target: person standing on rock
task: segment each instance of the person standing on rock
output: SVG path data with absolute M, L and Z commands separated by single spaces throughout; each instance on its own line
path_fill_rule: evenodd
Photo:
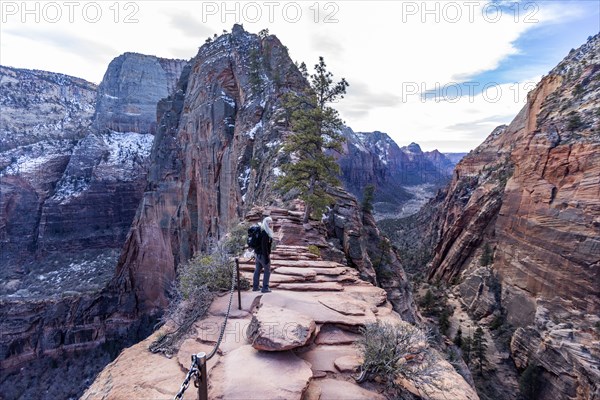
M 260 291 L 263 293 L 267 293 L 271 292 L 269 287 L 270 271 L 270 257 L 272 242 L 273 232 L 270 226 L 272 222 L 271 217 L 265 217 L 259 225 L 261 229 L 260 234 L 260 241 L 259 246 L 255 249 L 256 263 L 253 278 L 253 291 L 258 291 L 261 271 L 264 271 L 262 290 Z

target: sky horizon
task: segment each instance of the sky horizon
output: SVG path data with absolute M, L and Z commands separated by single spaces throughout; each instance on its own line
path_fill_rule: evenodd
M 426 151 L 437 149 L 443 152 L 467 152 L 481 143 L 496 126 L 510 122 L 524 105 L 528 91 L 574 48 L 581 46 L 588 38 L 600 32 L 600 0 L 519 1 L 443 1 L 231 1 L 227 2 L 197 1 L 29 1 L 0 1 L 0 65 L 57 72 L 99 83 L 112 59 L 128 51 L 168 58 L 192 59 L 208 37 L 230 30 L 236 22 L 255 34 L 266 27 L 287 46 L 294 61 L 306 62 L 310 69 L 323 55 L 335 79 L 346 78 L 350 84 L 346 98 L 335 105 L 348 126 L 358 132 L 386 131 L 401 147 L 415 141 Z

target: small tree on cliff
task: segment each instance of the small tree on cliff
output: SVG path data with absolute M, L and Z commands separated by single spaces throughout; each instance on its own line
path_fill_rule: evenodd
M 487 266 L 492 264 L 494 255 L 493 251 L 489 243 L 485 243 L 484 248 L 482 254 L 480 258 L 480 265 L 483 266 Z
M 488 362 L 486 354 L 487 350 L 487 339 L 485 338 L 483 329 L 479 326 L 478 326 L 472 338 L 471 342 L 472 360 L 477 368 L 480 375 L 484 374 L 483 373 L 483 368 Z
M 365 212 L 371 213 L 373 210 L 373 206 L 375 187 L 374 185 L 368 185 L 364 188 L 363 193 L 363 198 L 361 206 L 364 213 Z
M 327 70 L 323 57 L 319 57 L 319 63 L 315 65 L 315 72 L 309 76 L 310 88 L 300 95 L 293 93 L 286 97 L 284 106 L 288 114 L 292 132 L 286 139 L 283 150 L 291 158 L 292 162 L 285 164 L 282 168 L 285 174 L 278 179 L 278 187 L 284 191 L 297 190 L 301 199 L 305 201 L 306 207 L 304 218 L 306 223 L 313 211 L 318 215 L 322 214 L 328 204 L 332 203 L 332 198 L 326 192 L 326 187 L 339 185 L 339 167 L 333 156 L 326 154 L 326 150 L 341 151 L 341 144 L 344 140 L 340 133 L 343 123 L 337 111 L 327 105 L 341 98 L 346 92 L 348 84 L 344 79 L 334 84 L 333 79 L 333 74 Z

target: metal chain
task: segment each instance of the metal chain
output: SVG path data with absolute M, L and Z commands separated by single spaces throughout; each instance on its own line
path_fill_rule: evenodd
M 219 337 L 215 346 L 211 352 L 206 358 L 206 362 L 214 356 L 218 350 L 222 341 L 230 313 L 234 290 L 235 290 L 236 276 L 235 269 L 233 269 L 232 274 L 231 285 L 228 304 L 227 311 L 225 315 L 225 319 L 220 332 Z M 173 400 L 181 400 L 183 396 L 189 385 L 191 378 L 194 377 L 195 385 L 199 378 L 199 370 L 197 366 L 197 356 L 192 354 L 192 363 L 186 377 L 183 382 L 179 391 Z
M 174 400 L 179 400 L 183 399 L 183 396 L 189 385 L 191 379 L 194 375 L 196 381 L 198 379 L 198 375 L 199 371 L 197 367 L 197 359 L 196 355 L 191 355 L 192 362 L 189 370 L 183 382 L 179 391 L 174 398 Z
M 211 352 L 206 359 L 207 361 L 211 359 L 216 353 L 220 345 L 224 335 L 225 330 L 228 320 L 232 303 L 233 295 L 235 289 L 236 277 L 235 269 L 232 269 L 232 277 L 231 282 L 230 295 L 227 310 L 223 324 L 220 332 L 219 337 L 215 346 Z

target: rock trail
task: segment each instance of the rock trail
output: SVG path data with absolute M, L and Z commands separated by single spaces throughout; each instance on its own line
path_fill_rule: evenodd
M 234 301 L 222 343 L 216 356 L 208 362 L 209 399 L 296 399 L 300 400 L 369 399 L 385 399 L 376 385 L 369 382 L 359 385 L 352 379 L 362 361 L 355 343 L 359 338 L 359 327 L 377 321 L 401 322 L 400 316 L 393 311 L 384 290 L 359 279 L 357 271 L 339 263 L 323 260 L 309 245 L 325 247 L 327 243 L 316 226 L 301 224 L 301 213 L 277 208 L 268 208 L 249 215 L 249 222 L 256 222 L 265 215 L 272 216 L 277 245 L 272 254 L 271 294 L 247 291 L 242 293 L 241 310 Z M 170 391 L 175 394 L 189 367 L 191 355 L 200 351 L 208 352 L 217 341 L 229 297 L 224 294 L 214 300 L 205 318 L 196 322 L 190 335 L 182 344 L 178 353 L 171 361 L 145 350 L 153 338 L 125 350 L 118 359 L 106 368 L 82 398 L 86 400 L 129 398 L 158 398 L 158 392 Z M 129 360 L 136 360 L 132 368 L 148 368 L 152 371 L 140 379 L 146 383 L 133 385 L 118 375 L 128 370 Z M 455 384 L 445 393 L 455 399 L 478 399 L 473 390 L 463 381 Z M 253 260 L 242 259 L 240 265 L 242 275 L 251 280 L 254 267 Z M 193 387 L 186 392 L 185 399 L 196 399 L 196 393 Z M 159 369 L 151 368 L 155 362 Z

